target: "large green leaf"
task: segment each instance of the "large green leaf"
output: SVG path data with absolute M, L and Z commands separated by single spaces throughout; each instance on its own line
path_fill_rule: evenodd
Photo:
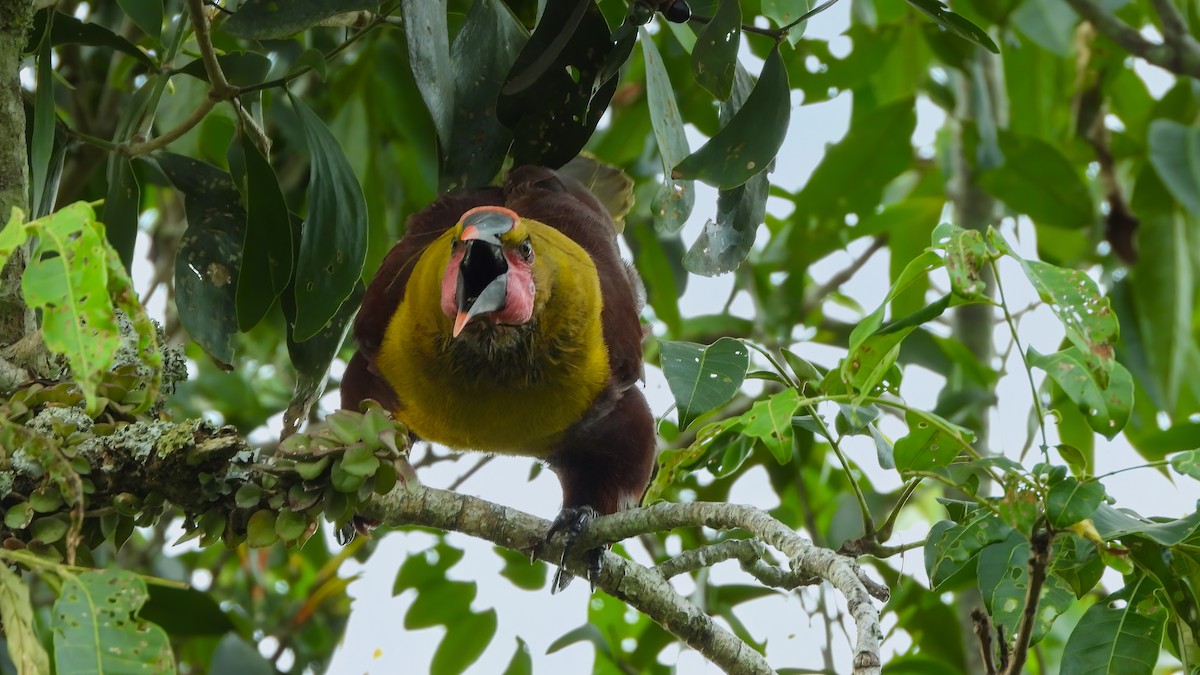
M 515 61 L 529 35 L 501 0 L 475 0 L 450 49 L 449 62 L 453 76 L 453 117 L 449 137 L 450 143 L 442 158 L 442 188 L 473 187 L 489 184 L 501 167 L 513 135 L 496 118 L 496 104 L 504 78 Z M 417 78 L 418 87 L 423 83 Z
M 237 37 L 255 39 L 265 39 L 284 38 L 303 31 L 332 16 L 352 11 L 378 9 L 380 0 L 288 0 L 285 12 L 276 0 L 247 0 L 239 4 L 236 12 L 220 26 L 222 31 Z
M 1174 197 L 1194 216 L 1200 216 L 1200 130 L 1169 119 L 1156 119 L 1150 123 L 1148 137 L 1150 162 Z
M 18 574 L 9 568 L 7 561 L 0 562 L 0 621 L 3 625 L 8 655 L 17 671 L 23 675 L 27 673 L 38 675 L 50 672 L 49 656 L 38 639 L 32 606 L 30 602 L 29 589 Z
M 51 45 L 75 44 L 109 48 L 133 57 L 147 67 L 156 68 L 157 64 L 145 51 L 137 47 L 126 38 L 99 24 L 91 21 L 85 22 L 69 14 L 54 11 L 50 33 Z M 48 10 L 35 13 L 33 26 L 29 35 L 31 47 L 27 47 L 26 52 L 33 52 L 41 41 L 51 14 Z
M 1092 520 L 1103 541 L 1112 541 L 1131 534 L 1141 535 L 1164 546 L 1175 546 L 1191 536 L 1200 526 L 1200 512 L 1195 512 L 1179 519 L 1150 521 L 1127 509 L 1118 509 L 1102 503 L 1092 515 Z
M 720 100 L 725 100 L 730 96 L 733 85 L 741 34 L 742 14 L 739 0 L 722 0 L 716 12 L 698 34 L 692 52 L 692 69 L 698 83 Z
M 293 327 L 297 309 L 289 293 L 285 291 L 281 298 L 288 329 L 286 341 L 289 357 L 296 370 L 296 383 L 293 395 L 284 414 L 284 426 L 286 435 L 296 431 L 307 417 L 308 412 L 323 393 L 330 365 L 344 342 L 352 319 L 360 304 L 366 287 L 360 280 L 350 295 L 330 320 L 314 335 L 303 341 L 296 340 Z
M 909 4 L 913 6 L 931 18 L 941 27 L 993 53 L 1000 54 L 999 49 L 985 31 L 976 25 L 959 15 L 949 11 L 944 3 L 939 0 L 908 0 Z
M 932 589 L 936 590 L 971 564 L 982 549 L 992 543 L 1003 541 L 1013 530 L 1000 519 L 984 515 L 964 524 L 958 524 L 952 521 L 940 521 L 933 525 L 924 547 L 924 557 L 925 567 Z
M 333 319 L 359 282 L 366 254 L 368 223 L 366 205 L 360 186 L 337 140 L 317 115 L 297 97 L 289 96 L 304 131 L 311 159 L 308 209 L 301 235 L 295 278 L 296 315 L 293 329 L 294 339 L 301 342 L 312 338 Z
M 133 22 L 146 34 L 156 39 L 160 38 L 164 15 L 163 0 L 117 0 L 119 4 Z
M 181 240 L 175 263 L 176 302 L 181 322 L 191 336 L 209 355 L 228 368 L 232 368 L 235 335 L 237 331 L 236 295 L 247 216 L 240 203 L 241 198 L 229 174 L 209 164 L 171 153 L 158 153 L 156 157 L 159 166 L 171 182 L 184 196 L 188 227 Z
M 908 435 L 896 441 L 894 445 L 894 456 L 897 470 L 901 472 L 909 471 L 928 470 L 947 465 L 974 440 L 974 435 L 969 430 L 949 422 L 932 413 L 911 409 L 906 412 L 906 419 L 909 429 Z
M 767 57 L 758 81 L 735 115 L 704 145 L 673 168 L 672 177 L 679 179 L 697 179 L 722 189 L 731 189 L 744 184 L 752 177 L 766 170 L 778 152 L 786 135 L 791 108 L 788 75 L 777 46 Z
M 1012 12 L 1011 19 L 1014 25 L 1040 47 L 1060 57 L 1067 58 L 1072 50 L 1078 17 L 1065 0 L 1039 0 L 1035 2 L 1023 2 Z
M 748 437 L 756 439 L 764 445 L 779 464 L 785 464 L 791 461 L 793 455 L 792 440 L 792 417 L 799 405 L 799 392 L 792 388 L 788 388 L 763 400 L 756 402 L 752 408 L 741 416 L 743 433 Z
M 409 59 L 415 81 L 432 119 L 443 152 L 449 152 L 452 141 L 451 135 L 455 117 L 455 73 L 451 64 L 447 21 L 446 0 L 404 0 L 402 4 Z
M 48 183 L 51 172 L 51 164 L 54 147 L 55 126 L 57 119 L 54 91 L 54 80 L 51 60 L 51 46 L 49 40 L 44 40 L 38 52 L 35 101 L 33 112 L 33 126 L 29 150 L 31 169 L 30 181 L 32 210 L 35 218 L 45 214 L 39 211 L 46 200 L 43 193 L 52 188 Z
M 1054 146 L 1037 138 L 1018 135 L 1010 132 L 1000 132 L 999 147 L 1004 157 L 1004 163 L 979 175 L 979 184 L 1014 210 L 1029 215 L 1037 224 L 1069 229 L 1090 228 L 1095 220 L 1092 198 L 1077 170 Z
M 683 226 L 692 210 L 695 198 L 694 181 L 677 181 L 670 176 L 670 169 L 686 157 L 689 151 L 683 120 L 667 70 L 651 35 L 642 28 L 640 35 L 646 70 L 646 96 L 652 125 L 663 165 L 664 181 L 653 203 L 652 214 L 656 229 L 662 232 L 675 232 Z
M 1054 527 L 1064 528 L 1091 517 L 1104 499 L 1105 494 L 1104 485 L 1095 481 L 1082 482 L 1074 478 L 1068 477 L 1054 484 L 1049 490 L 1046 501 L 1046 517 Z
M 684 268 L 693 273 L 705 276 L 714 276 L 732 271 L 737 268 L 750 252 L 758 227 L 765 219 L 766 203 L 770 188 L 768 171 L 763 171 L 738 187 L 718 192 L 716 220 L 708 220 L 700 235 L 686 253 L 683 262 Z
M 980 551 L 977 570 L 979 590 L 994 624 L 1003 628 L 1005 637 L 1015 635 L 1022 617 L 1028 590 L 1028 575 L 1031 552 L 1029 543 L 1021 533 L 1013 531 L 1004 541 L 989 545 Z M 1048 575 L 1038 599 L 1038 606 L 1030 644 L 1035 644 L 1041 640 L 1057 617 L 1070 608 L 1075 598 L 1066 582 L 1057 576 Z
M 1102 384 L 1095 372 L 1089 369 L 1077 346 L 1048 355 L 1043 355 L 1030 348 L 1029 353 L 1030 364 L 1047 372 L 1078 408 L 1094 431 L 1112 439 L 1123 429 L 1132 411 L 1134 390 L 1132 377 L 1122 364 L 1114 362 L 1106 383 Z
M 103 673 L 141 673 L 163 675 L 175 672 L 174 658 L 167 635 L 160 627 L 138 618 L 137 613 L 148 597 L 145 584 L 139 577 L 127 571 L 112 569 L 65 576 L 59 596 L 52 610 L 52 625 L 56 669 L 60 675 L 77 675 Z
M 430 669 L 431 675 L 457 675 L 463 672 L 480 657 L 495 635 L 498 623 L 495 609 L 489 609 L 478 613 L 472 612 L 447 625 L 446 633 L 434 654 Z
M 744 379 L 749 363 L 749 351 L 738 339 L 722 338 L 709 346 L 686 342 L 660 342 L 662 358 L 662 368 L 678 409 L 680 429 L 687 428 L 699 415 L 714 409 L 730 400 L 738 391 Z
M 1068 639 L 1063 651 L 1060 671 L 1061 675 L 1099 675 L 1111 673 L 1126 675 L 1151 674 L 1157 661 L 1168 612 L 1156 595 L 1162 588 L 1149 576 L 1130 577 L 1125 587 L 1096 603 L 1085 612 Z
M 1066 269 L 1035 260 L 1026 260 L 1017 254 L 997 231 L 989 231 L 989 242 L 1003 253 L 1017 259 L 1040 297 L 1062 322 L 1068 339 L 1077 347 L 1083 361 L 1095 376 L 1102 388 L 1108 389 L 1108 377 L 1114 362 L 1114 348 L 1118 335 L 1118 321 L 1107 297 L 1102 297 L 1094 281 L 1082 270 Z
M 616 89 L 618 77 L 610 77 L 612 60 L 623 62 L 634 45 L 627 39 L 616 45 L 601 10 L 591 0 L 566 0 L 548 3 L 536 28 L 512 67 L 501 91 L 497 112 L 499 120 L 514 133 L 511 155 L 515 164 L 542 164 L 555 168 L 568 162 L 583 148 L 608 106 Z
M 270 164 L 247 133 L 240 133 L 240 144 L 245 159 L 246 183 L 243 191 L 247 220 L 235 297 L 238 328 L 246 332 L 260 321 L 290 282 L 295 257 L 291 216 L 274 171 Z

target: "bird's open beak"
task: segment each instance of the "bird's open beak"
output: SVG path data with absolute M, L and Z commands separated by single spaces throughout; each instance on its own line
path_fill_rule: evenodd
M 471 238 L 465 238 L 466 250 L 459 265 L 456 293 L 457 312 L 452 333 L 452 337 L 457 337 L 468 323 L 476 316 L 503 309 L 506 303 L 508 282 L 508 264 L 503 254 L 498 237 L 477 234 Z

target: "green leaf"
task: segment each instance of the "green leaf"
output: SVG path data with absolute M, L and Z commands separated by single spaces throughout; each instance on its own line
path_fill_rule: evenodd
M 518 588 L 532 591 L 542 589 L 546 583 L 548 567 L 543 561 L 531 561 L 527 555 L 501 547 L 494 547 L 494 551 L 504 560 L 504 566 L 501 571 L 501 575 L 508 579 Z
M 135 175 L 130 160 L 113 153 L 109 157 L 107 171 L 108 188 L 104 201 L 102 216 L 110 242 L 119 255 L 126 269 L 131 269 L 134 249 L 138 228 L 137 220 L 140 212 L 141 188 Z
M 688 427 L 697 417 L 726 403 L 737 393 L 744 379 L 749 363 L 748 349 L 738 340 L 731 338 L 722 338 L 710 346 L 687 342 L 660 341 L 663 371 L 678 408 L 681 429 Z
M 651 211 L 656 229 L 662 233 L 677 232 L 683 225 L 693 209 L 695 197 L 694 181 L 677 181 L 671 178 L 670 169 L 684 159 L 690 151 L 684 128 L 683 120 L 668 73 L 651 34 L 640 28 L 640 41 L 642 45 L 646 72 L 646 93 L 651 122 L 663 166 L 664 182 L 655 197 Z
M 708 142 L 673 168 L 672 177 L 676 179 L 698 179 L 722 189 L 731 189 L 744 184 L 752 177 L 766 170 L 778 152 L 786 134 L 791 108 L 788 75 L 777 46 L 768 55 L 757 83 L 738 111 Z
M 1189 476 L 1200 481 L 1200 449 L 1176 454 L 1170 458 L 1170 464 L 1173 469 L 1180 474 Z
M 246 545 L 253 548 L 270 546 L 278 541 L 279 537 L 276 531 L 276 524 L 277 514 L 269 509 L 260 509 L 252 514 L 247 522 L 246 529 Z
M 455 105 L 455 72 L 451 64 L 447 20 L 446 0 L 403 0 L 402 5 L 406 39 L 410 65 L 417 87 L 433 121 L 441 148 L 446 153 L 450 152 Z
M 793 455 L 792 448 L 792 417 L 799 405 L 799 392 L 790 388 L 755 403 L 750 410 L 740 416 L 743 433 L 762 442 L 779 464 L 785 464 L 791 461 Z
M 1137 534 L 1150 539 L 1164 546 L 1176 546 L 1192 535 L 1200 525 L 1200 512 L 1195 512 L 1179 519 L 1150 521 L 1127 509 L 1118 509 L 1102 503 L 1092 515 L 1092 520 L 1102 539 L 1108 541 L 1119 539 L 1130 534 Z
M 961 16 L 949 11 L 944 3 L 939 0 L 908 0 L 909 4 L 916 8 L 928 16 L 941 27 L 995 54 L 1000 54 L 999 49 L 985 31 Z
M 974 434 L 967 429 L 949 422 L 932 413 L 911 409 L 906 412 L 906 419 L 909 429 L 909 434 L 895 442 L 894 453 L 896 467 L 900 472 L 928 470 L 950 464 L 974 439 Z
M 241 87 L 250 86 L 260 84 L 265 80 L 272 66 L 272 60 L 263 54 L 251 51 L 235 51 L 217 55 L 217 60 L 226 79 L 231 85 Z M 195 59 L 176 71 L 208 82 L 208 72 L 202 59 Z
M 982 233 L 977 230 L 968 230 L 949 224 L 943 224 L 936 227 L 932 236 L 935 246 L 946 251 L 946 267 L 954 293 L 964 298 L 975 300 L 984 299 L 986 295 L 986 283 L 982 275 L 989 259 L 989 252 Z
M 1061 661 L 1060 675 L 1099 675 L 1109 673 L 1136 675 L 1153 673 L 1157 661 L 1168 613 L 1155 594 L 1162 588 L 1148 575 L 1129 578 L 1125 587 L 1093 605 L 1086 611 L 1066 642 Z
M 924 547 L 924 563 L 932 589 L 936 591 L 952 578 L 975 562 L 975 558 L 984 547 L 995 542 L 1003 541 L 1012 532 L 1011 528 L 999 519 L 987 514 L 962 525 L 949 521 L 940 521 L 932 527 Z
M 293 395 L 284 414 L 284 428 L 294 432 L 306 418 L 309 410 L 323 392 L 330 365 L 344 342 L 352 319 L 360 304 L 365 291 L 365 286 L 360 279 L 349 297 L 343 303 L 331 320 L 323 326 L 316 335 L 303 342 L 296 341 L 293 328 L 297 311 L 294 294 L 288 288 L 281 296 L 281 302 L 288 324 L 287 345 L 289 357 L 296 370 L 296 382 Z
M 459 675 L 477 660 L 490 643 L 497 629 L 497 616 L 494 609 L 489 609 L 481 613 L 471 613 L 447 626 L 446 634 L 433 655 L 430 671 L 431 675 Z
M 998 232 L 991 230 L 988 237 L 994 247 L 1017 260 L 1042 300 L 1046 302 L 1062 323 L 1067 337 L 1078 349 L 1086 365 L 1104 389 L 1108 388 L 1108 377 L 1114 362 L 1114 347 L 1119 331 L 1117 317 L 1110 305 L 1109 298 L 1101 296 L 1094 281 L 1082 270 L 1065 269 L 1036 260 L 1026 260 L 1017 255 Z
M 341 466 L 343 470 L 352 475 L 365 477 L 373 474 L 379 465 L 379 460 L 370 448 L 364 445 L 360 444 L 348 448 L 343 455 L 341 461 Z
M 809 0 L 762 0 L 761 9 L 763 15 L 775 23 L 777 27 L 781 28 L 792 23 L 809 10 L 810 6 Z M 789 29 L 787 36 L 788 42 L 794 46 L 802 38 L 807 25 L 806 21 Z
M 17 672 L 23 674 L 27 673 L 39 675 L 51 672 L 49 657 L 38 638 L 28 588 L 17 573 L 11 570 L 6 561 L 0 564 L 0 623 L 3 623 L 8 655 Z
M 137 613 L 149 597 L 144 582 L 137 575 L 121 570 L 104 570 L 64 576 L 61 591 L 51 613 L 55 664 L 59 675 L 79 675 L 95 673 L 143 673 L 161 675 L 175 672 L 175 664 L 167 635 L 162 628 L 137 617 Z
M 404 629 L 413 630 L 441 625 L 448 627 L 460 621 L 470 614 L 470 605 L 478 593 L 476 582 L 449 581 L 441 579 L 434 583 L 417 589 L 418 593 L 404 618 Z
M 690 272 L 706 276 L 714 276 L 733 271 L 745 260 L 754 242 L 758 226 L 765 221 L 766 203 L 770 187 L 767 170 L 747 180 L 746 184 L 727 190 L 719 190 L 716 220 L 708 220 L 699 236 L 684 256 L 683 267 Z
M 497 103 L 498 119 L 515 134 L 510 154 L 515 165 L 534 164 L 558 167 L 575 157 L 588 141 L 612 98 L 619 78 L 610 76 L 613 62 L 621 63 L 631 53 L 633 42 L 628 40 L 615 41 L 603 14 L 594 2 L 548 2 L 535 30 L 510 70 Z
M 127 39 L 115 33 L 108 28 L 94 22 L 85 22 L 73 16 L 60 12 L 53 12 L 53 18 L 50 30 L 50 40 L 52 45 L 77 44 L 98 47 L 106 47 L 133 57 L 143 65 L 152 68 L 157 68 L 155 61 L 144 51 L 136 46 Z M 34 16 L 34 24 L 30 34 L 31 45 L 40 44 L 46 28 L 51 12 L 37 12 Z M 29 53 L 35 49 L 28 48 Z
M 698 84 L 713 94 L 716 99 L 724 101 L 730 96 L 733 85 L 741 34 L 742 13 L 739 0 L 721 0 L 716 12 L 700 31 L 693 46 L 691 65 Z
M 1111 440 L 1123 429 L 1129 418 L 1133 404 L 1133 380 L 1127 369 L 1118 362 L 1113 362 L 1111 372 L 1107 378 L 1107 386 L 1102 386 L 1094 371 L 1089 370 L 1082 353 L 1075 346 L 1050 355 L 1043 355 L 1030 348 L 1029 357 L 1031 365 L 1041 368 L 1056 382 L 1083 414 L 1091 428 Z
M 397 573 L 392 590 L 393 595 L 398 595 L 408 589 L 422 589 L 445 578 L 446 571 L 457 563 L 464 555 L 462 550 L 449 546 L 443 541 L 439 541 L 436 545 L 423 552 L 407 556 Z
M 42 317 L 41 333 L 47 347 L 54 352 L 66 355 L 76 382 L 85 395 L 90 412 L 97 413 L 96 388 L 109 369 L 121 341 L 109 293 L 108 260 L 111 251 L 105 239 L 103 226 L 96 222 L 94 213 L 89 205 L 79 201 L 25 227 L 38 234 L 38 240 L 22 279 L 22 288 L 28 305 L 40 312 Z
M 1064 59 L 1070 56 L 1073 46 L 1075 30 L 1078 22 L 1078 17 L 1065 0 L 1040 0 L 1036 2 L 1025 2 L 1020 4 L 1011 16 L 1012 23 L 1038 46 Z
M 286 543 L 290 543 L 300 540 L 304 535 L 308 527 L 308 521 L 304 514 L 289 510 L 280 511 L 276 520 L 275 527 L 276 532 L 280 539 Z
M 176 189 L 183 193 L 188 226 L 181 241 L 175 264 L 176 301 L 181 322 L 191 336 L 206 352 L 227 369 L 232 368 L 235 336 L 237 329 L 235 294 L 242 262 L 241 251 L 245 235 L 246 215 L 231 176 L 214 166 L 175 153 L 156 153 L 158 164 Z
M 213 654 L 209 669 L 210 673 L 220 673 L 232 675 L 273 675 L 278 672 L 272 664 L 263 657 L 255 647 L 234 633 L 225 636 L 219 641 Z
M 40 211 L 45 201 L 45 191 L 54 187 L 48 184 L 54 147 L 55 128 L 57 117 L 54 89 L 54 79 L 51 61 L 51 46 L 49 40 L 43 40 L 37 59 L 36 88 L 33 111 L 33 128 L 30 143 L 31 182 L 33 213 L 35 217 L 46 215 Z
M 192 588 L 183 589 L 160 585 L 149 586 L 149 597 L 140 613 L 141 617 L 163 628 L 169 635 L 181 637 L 221 635 L 235 629 L 234 624 L 212 595 Z
M 1200 131 L 1170 119 L 1156 119 L 1150 123 L 1147 137 L 1150 162 L 1172 195 L 1194 216 L 1200 215 Z
M 1091 228 L 1095 221 L 1094 207 L 1089 191 L 1076 169 L 1055 147 L 1040 139 L 1002 131 L 999 135 L 999 147 L 1004 157 L 1003 164 L 983 172 L 979 177 L 979 184 L 1014 210 L 1029 215 L 1037 224 L 1069 229 Z
M 451 141 L 442 158 L 442 188 L 457 187 L 473 187 L 489 184 L 501 167 L 513 135 L 497 120 L 495 104 L 505 77 L 528 38 L 527 32 L 501 0 L 475 0 L 450 49 L 449 63 L 453 77 L 453 97 L 445 100 L 440 105 L 452 104 L 452 125 L 447 139 Z M 416 81 L 419 87 L 424 83 L 418 76 Z M 421 1 L 419 5 L 434 5 Z M 412 61 L 416 73 L 416 61 Z
M 1053 485 L 1049 490 L 1046 501 L 1046 512 L 1048 520 L 1056 527 L 1064 528 L 1091 517 L 1103 500 L 1105 493 L 1103 485 L 1094 481 L 1081 482 L 1074 478 L 1067 478 Z
M 1031 554 L 1030 545 L 1023 535 L 1013 531 L 1004 541 L 988 545 L 980 551 L 977 572 L 980 592 L 994 624 L 1004 628 L 1004 637 L 1016 635 L 1022 617 L 1028 590 L 1028 571 Z M 1070 608 L 1075 598 L 1065 581 L 1055 575 L 1048 575 L 1038 599 L 1037 612 L 1030 644 L 1035 644 L 1041 640 L 1057 617 Z
M 221 31 L 236 37 L 261 40 L 268 39 L 285 38 L 308 29 L 325 19 L 343 13 L 361 10 L 376 10 L 379 6 L 378 0 L 288 0 L 285 12 L 275 0 L 247 0 L 239 4 L 236 11 L 221 26 Z
M 359 282 L 365 258 L 368 226 L 366 206 L 361 188 L 337 140 L 321 120 L 297 97 L 289 96 L 303 128 L 311 157 L 310 200 L 301 236 L 296 270 L 294 339 L 303 342 L 315 336 L 333 319 Z
M 117 0 L 120 6 L 134 23 L 146 34 L 156 39 L 160 38 L 164 15 L 163 6 L 163 0 Z
M 243 332 L 249 330 L 264 318 L 276 299 L 284 292 L 290 280 L 295 256 L 291 217 L 273 168 L 247 133 L 240 133 L 239 137 L 246 168 L 246 184 L 243 192 L 246 205 L 246 229 L 241 254 L 242 265 L 239 272 L 235 297 L 238 328 Z
M 502 675 L 532 675 L 533 671 L 533 667 L 530 649 L 523 639 L 516 636 L 517 646 L 512 658 Z

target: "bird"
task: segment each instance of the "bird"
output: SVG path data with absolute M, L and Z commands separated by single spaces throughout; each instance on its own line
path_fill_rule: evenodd
M 594 518 L 638 506 L 656 463 L 655 419 L 638 383 L 643 379 L 642 285 L 634 268 L 621 258 L 613 218 L 589 189 L 566 173 L 536 165 L 511 169 L 502 185 L 448 192 L 409 219 L 405 233 L 385 257 L 366 291 L 352 330 L 357 348 L 341 381 L 342 408 L 356 410 L 367 398 L 377 401 L 407 427 L 411 436 L 455 449 L 534 457 L 544 462 L 559 477 L 564 501 L 546 536 L 565 533 L 568 548 Z M 550 590 L 558 593 L 574 578 L 565 569 L 566 549 Z M 601 548 L 586 553 L 592 589 L 600 573 Z

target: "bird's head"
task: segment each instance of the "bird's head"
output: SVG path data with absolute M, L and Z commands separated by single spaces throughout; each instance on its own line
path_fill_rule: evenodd
M 452 335 L 456 338 L 470 322 L 480 317 L 500 325 L 520 325 L 529 322 L 533 315 L 536 294 L 532 269 L 535 256 L 529 229 L 519 216 L 509 209 L 497 206 L 482 206 L 467 211 L 453 230 L 451 256 L 442 281 L 441 304 L 443 312 L 454 320 Z

